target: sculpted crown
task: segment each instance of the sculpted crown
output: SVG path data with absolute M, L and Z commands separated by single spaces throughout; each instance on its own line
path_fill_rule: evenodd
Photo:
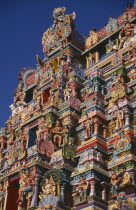
M 74 20 L 76 15 L 74 11 L 71 15 L 65 15 L 66 8 L 65 7 L 61 7 L 59 8 L 55 8 L 53 12 L 54 24 L 43 34 L 42 43 L 44 47 L 43 49 L 44 53 L 49 53 L 58 47 L 62 45 L 65 45 L 69 41 L 71 36 L 74 29 Z

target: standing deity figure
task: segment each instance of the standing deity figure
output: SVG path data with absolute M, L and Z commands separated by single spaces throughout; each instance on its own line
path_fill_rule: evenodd
M 87 200 L 87 192 L 89 183 L 88 182 L 85 177 L 80 177 L 81 183 L 79 184 L 79 188 L 80 194 L 81 202 L 83 202 Z
M 95 59 L 94 54 L 91 53 L 90 52 L 88 57 L 86 57 L 87 64 L 87 68 L 88 68 L 95 63 Z
M 21 81 L 20 81 L 17 88 L 15 89 L 14 96 L 14 103 L 18 106 L 26 106 L 26 102 L 24 101 L 25 99 L 26 94 L 23 86 L 23 82 Z
M 91 130 L 92 120 L 88 119 L 84 122 L 83 121 L 83 126 L 85 129 L 86 134 L 85 139 L 89 138 L 91 135 Z
M 69 101 L 72 91 L 70 87 L 69 88 L 68 84 L 66 84 L 66 88 L 64 90 L 64 99 L 65 101 Z
M 128 19 L 128 15 L 129 14 L 125 13 L 124 18 L 124 26 L 121 30 L 119 34 L 119 38 L 120 42 L 119 49 L 123 48 L 123 47 L 125 43 L 125 42 L 130 40 L 134 34 L 134 29 L 135 25 L 130 23 L 129 23 Z
M 28 129 L 24 129 L 26 130 L 20 130 L 20 137 L 22 138 L 23 152 L 25 152 L 23 151 L 27 148 L 26 147 L 28 140 L 29 136 L 28 131 Z
M 33 100 L 36 101 L 38 108 L 42 107 L 41 106 L 42 99 L 41 94 L 42 94 L 40 90 L 37 89 L 39 88 L 35 88 L 33 92 Z
M 117 175 L 114 171 L 110 172 L 112 173 L 111 180 L 111 186 L 112 184 L 111 191 L 112 195 L 114 198 L 117 194 L 117 190 L 119 186 L 119 182 L 120 180 L 119 175 Z
M 20 174 L 20 178 L 19 185 L 20 183 L 19 194 L 19 198 L 17 202 L 20 203 L 18 202 L 23 201 L 24 197 L 23 199 L 24 195 L 26 195 L 27 203 L 27 210 L 28 208 L 31 204 L 31 200 L 33 195 L 33 188 L 35 184 L 36 169 L 36 165 L 34 168 L 34 170 L 33 174 L 31 173 L 30 172 L 27 168 L 25 172 L 22 172 L 21 170 Z
M 15 133 L 13 125 L 10 124 L 8 127 L 9 133 L 10 133 L 10 137 L 8 142 L 8 146 L 9 145 L 13 144 L 14 140 Z
M 36 132 L 38 142 L 39 141 L 41 137 L 41 133 L 42 133 L 45 127 L 44 119 L 43 118 L 38 126 L 38 130 Z
M 6 209 L 4 207 L 4 202 L 6 193 L 8 186 L 8 181 L 6 180 L 2 181 L 0 181 L 0 210 Z
M 58 144 L 58 147 L 61 147 L 62 143 L 62 135 L 63 131 L 62 133 L 63 128 L 60 126 L 60 122 L 58 121 L 57 120 L 55 127 L 53 129 L 52 133 L 54 133 L 54 136 L 53 141 L 57 147 Z
M 87 47 L 87 49 L 91 47 L 97 43 L 98 43 L 99 38 L 95 28 L 94 28 L 90 31 L 89 36 L 86 40 L 85 47 L 86 49 Z
M 118 110 L 117 113 L 116 125 L 116 129 L 118 129 L 122 128 L 123 124 L 123 121 L 124 115 L 122 110 Z

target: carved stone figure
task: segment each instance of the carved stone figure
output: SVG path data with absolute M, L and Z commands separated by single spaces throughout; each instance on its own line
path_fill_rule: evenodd
M 125 43 L 126 42 L 128 42 L 130 40 L 134 33 L 134 29 L 135 25 L 130 23 L 129 23 L 128 19 L 128 15 L 126 12 L 124 15 L 124 25 L 125 25 L 121 30 L 119 34 L 119 38 L 120 42 L 119 49 L 121 49 Z
M 54 23 L 51 28 L 48 29 L 44 34 L 42 39 L 42 43 L 44 46 L 44 52 L 47 53 L 48 53 L 53 50 L 57 47 L 61 45 L 63 45 L 67 43 L 67 38 L 70 37 L 71 34 L 74 28 L 74 23 L 75 15 L 74 11 L 71 15 L 65 15 L 64 13 L 66 9 L 65 7 L 60 7 L 62 8 L 55 8 L 53 12 L 54 22 Z
M 86 134 L 85 139 L 90 137 L 91 135 L 91 130 L 92 120 L 88 119 L 87 120 L 83 122 L 83 126 L 85 129 Z
M 116 129 L 118 129 L 122 128 L 124 121 L 123 122 L 124 116 L 123 111 L 122 110 L 118 110 L 117 113 L 116 125 Z
M 111 16 L 110 15 L 109 20 L 106 26 L 106 31 L 108 35 L 112 33 L 118 29 L 118 24 L 116 19 L 115 19 Z
M 57 205 L 60 200 L 59 195 L 60 197 L 59 191 L 60 193 L 60 187 L 59 189 L 60 184 L 59 183 L 59 179 L 57 182 L 58 177 L 57 173 L 54 171 L 53 170 L 51 174 L 50 175 L 50 171 L 47 172 L 47 174 L 48 172 L 47 177 L 45 173 L 45 177 L 44 175 L 41 185 L 42 183 L 42 191 L 44 192 L 40 193 L 39 197 L 41 201 L 39 203 L 39 207 L 42 209 L 41 207 L 45 207 L 49 205 L 53 208 L 54 205 Z M 55 180 L 54 178 L 55 175 Z M 49 177 L 51 178 L 46 178 Z M 53 172 L 53 176 L 52 174 Z
M 72 91 L 68 84 L 66 84 L 66 88 L 64 90 L 64 101 L 69 101 L 71 93 L 72 93 Z
M 89 36 L 86 40 L 85 47 L 86 49 L 87 47 L 87 49 L 91 47 L 97 43 L 98 43 L 99 38 L 95 28 L 94 28 L 90 31 Z
M 39 88 L 35 88 L 33 92 L 33 100 L 36 101 L 38 108 L 38 110 L 41 106 L 42 99 L 41 94 L 42 94 L 40 90 L 37 89 Z
M 63 131 L 62 133 L 63 128 L 61 126 L 59 121 L 57 121 L 55 126 L 52 131 L 52 132 L 54 135 L 53 142 L 54 142 L 56 146 L 61 147 L 62 143 L 62 135 Z
M 80 192 L 81 202 L 85 202 L 87 199 L 87 191 L 89 184 L 85 177 L 80 177 L 81 183 L 79 185 Z
M 122 177 L 120 186 L 123 187 L 124 187 L 131 184 L 131 177 L 129 173 L 127 172 L 125 167 L 121 169 L 121 175 Z
M 119 186 L 120 179 L 119 175 L 117 175 L 114 171 L 110 172 L 112 173 L 111 180 L 112 187 L 111 188 L 111 192 L 113 197 L 115 197 L 117 194 L 117 190 Z
M 27 168 L 25 172 L 22 172 L 21 170 L 20 174 L 20 178 L 19 185 L 20 183 L 19 194 L 19 198 L 17 202 L 23 201 L 23 196 L 26 195 L 27 203 L 27 208 L 31 205 L 31 201 L 33 194 L 33 188 L 35 184 L 36 168 L 36 167 L 35 165 L 33 174 L 31 173 L 30 172 Z
M 1 210 L 5 209 L 4 205 L 4 201 L 5 199 L 6 193 L 8 186 L 8 180 L 5 179 L 4 181 L 0 181 L 0 210 Z
M 91 53 L 90 52 L 88 57 L 86 57 L 87 67 L 88 68 L 93 64 L 95 63 L 95 58 L 93 54 Z

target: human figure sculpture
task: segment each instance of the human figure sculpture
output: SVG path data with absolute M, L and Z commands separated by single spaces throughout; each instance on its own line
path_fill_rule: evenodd
M 56 192 L 57 186 L 52 176 L 51 176 L 49 181 L 52 187 L 52 193 L 55 197 L 56 196 Z
M 33 193 L 33 187 L 35 184 L 36 169 L 36 165 L 34 168 L 34 172 L 33 174 L 31 173 L 30 172 L 27 168 L 25 172 L 22 172 L 21 170 L 20 174 L 20 178 L 19 185 L 20 183 L 19 194 L 19 198 L 17 202 L 22 201 L 23 201 L 23 195 L 27 195 L 25 194 L 29 195 L 25 198 L 27 198 L 27 208 L 31 205 L 31 201 Z
M 97 43 L 98 43 L 99 38 L 95 28 L 94 28 L 90 31 L 89 36 L 86 40 L 85 47 L 86 49 L 87 47 L 87 49 L 91 47 Z
M 58 147 L 61 147 L 62 143 L 62 132 L 63 134 L 62 129 L 64 129 L 60 126 L 60 122 L 58 121 L 57 120 L 55 127 L 53 129 L 52 133 L 54 133 L 54 136 L 53 141 L 57 147 L 58 144 Z
M 3 210 L 4 208 L 4 203 L 5 193 L 7 189 L 8 185 L 8 180 L 3 180 L 5 181 L 0 181 L 0 210 Z
M 115 197 L 117 194 L 117 190 L 119 186 L 119 182 L 120 180 L 119 175 L 117 175 L 114 171 L 110 172 L 112 173 L 111 180 L 112 187 L 111 188 L 111 192 L 113 197 Z
M 87 199 L 87 192 L 89 183 L 88 182 L 85 177 L 80 177 L 81 183 L 79 185 L 79 189 L 80 187 L 79 191 L 80 191 L 81 202 L 85 202 Z
M 72 92 L 71 88 L 67 85 L 69 84 L 66 84 L 66 88 L 64 90 L 64 101 L 69 101 L 70 96 Z
M 86 57 L 87 63 L 87 68 L 88 68 L 95 63 L 95 59 L 94 54 L 91 53 L 90 52 L 88 57 Z
M 91 135 L 91 129 L 92 121 L 89 119 L 87 119 L 87 120 L 83 122 L 83 126 L 85 129 L 86 134 L 85 139 L 90 137 Z
M 38 90 L 38 88 L 35 88 L 33 92 L 33 100 L 36 101 L 38 108 L 41 108 L 42 97 L 41 96 L 41 91 Z
M 123 117 L 124 119 L 123 111 L 122 110 L 118 110 L 117 113 L 116 125 L 116 129 L 118 129 L 122 128 L 123 124 Z
M 40 140 L 41 134 L 43 131 L 45 127 L 44 122 L 44 120 L 41 120 L 40 124 L 38 126 L 38 130 L 36 131 L 37 139 L 38 140 Z
M 128 19 L 128 15 L 127 12 L 124 16 L 124 26 L 121 30 L 119 34 L 119 38 L 120 42 L 119 49 L 121 49 L 126 41 L 127 41 L 132 37 L 134 33 L 134 29 L 135 25 L 130 23 L 129 23 Z

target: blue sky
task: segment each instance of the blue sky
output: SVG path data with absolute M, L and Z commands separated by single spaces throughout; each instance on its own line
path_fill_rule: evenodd
M 3 127 L 8 117 L 11 113 L 9 107 L 9 105 L 13 103 L 13 96 L 14 90 L 17 86 L 18 81 L 17 80 L 19 70 L 25 67 L 30 67 L 35 68 L 36 64 L 36 60 L 35 55 L 38 54 L 43 58 L 41 39 L 44 32 L 47 29 L 53 24 L 52 12 L 56 7 L 60 7 L 64 6 L 67 8 L 66 13 L 71 14 L 74 10 L 76 13 L 76 20 L 75 18 L 76 29 L 81 33 L 86 36 L 88 36 L 90 29 L 95 27 L 98 30 L 104 26 L 108 20 L 109 16 L 118 17 L 125 9 L 128 2 L 133 3 L 133 0 L 0 0 L 0 74 L 1 72 L 0 81 L 0 127 Z

